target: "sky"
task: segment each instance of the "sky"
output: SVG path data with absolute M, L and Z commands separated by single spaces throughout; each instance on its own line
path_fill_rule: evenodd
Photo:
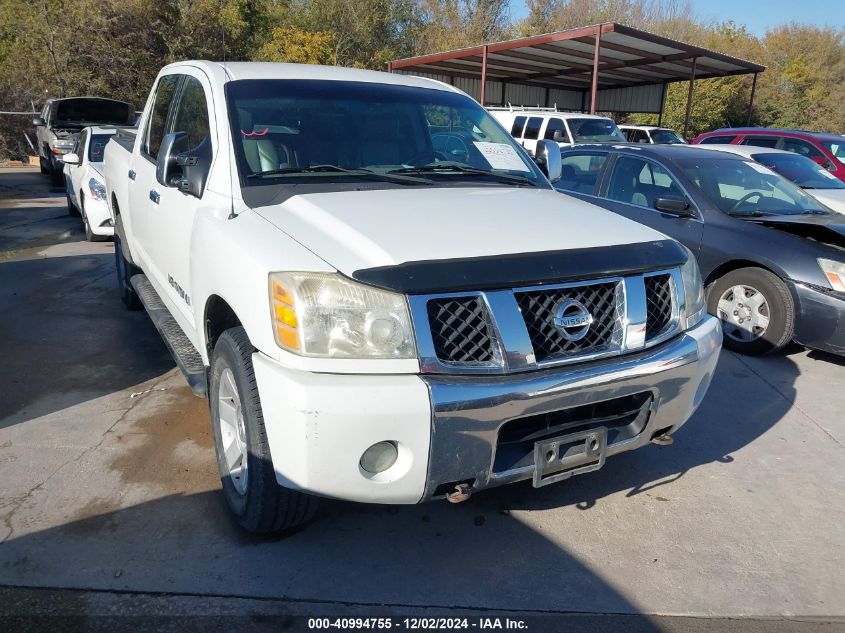
M 792 21 L 817 25 L 845 28 L 845 0 L 691 0 L 694 10 L 701 19 L 722 22 L 730 20 L 746 25 L 751 33 L 761 36 L 770 28 Z M 526 13 L 522 0 L 516 0 L 512 6 L 512 13 L 518 18 Z

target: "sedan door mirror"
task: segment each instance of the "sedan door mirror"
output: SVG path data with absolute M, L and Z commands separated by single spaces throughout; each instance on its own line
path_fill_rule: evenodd
M 535 152 L 535 161 L 543 172 L 553 184 L 561 179 L 562 165 L 562 161 L 560 147 L 556 142 L 548 140 L 539 140 Z
M 834 168 L 830 161 L 829 161 L 823 156 L 815 155 L 810 158 L 815 163 L 828 170 L 833 170 Z
M 61 158 L 64 163 L 70 165 L 80 165 L 80 157 L 75 153 L 69 153 L 68 154 L 64 154 Z
M 38 127 L 46 126 L 46 121 L 40 116 L 36 116 L 38 117 L 34 117 L 32 121 L 35 126 Z
M 681 199 L 661 197 L 654 199 L 653 209 L 681 217 L 696 217 L 689 202 Z

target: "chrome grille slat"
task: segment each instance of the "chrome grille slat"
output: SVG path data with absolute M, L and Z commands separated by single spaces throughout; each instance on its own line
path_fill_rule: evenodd
M 537 362 L 575 355 L 607 351 L 619 340 L 618 331 L 622 315 L 618 313 L 616 297 L 619 282 L 611 282 L 514 293 L 526 324 L 534 349 Z M 577 341 L 568 340 L 554 324 L 555 311 L 558 305 L 570 298 L 584 305 L 593 316 L 594 320 L 584 337 Z
M 408 300 L 415 331 L 422 373 L 465 374 L 504 374 L 582 362 L 639 351 L 660 344 L 680 332 L 685 303 L 680 269 L 672 268 L 631 275 L 585 281 L 506 289 L 409 296 Z M 592 318 L 588 329 L 578 331 L 578 325 L 560 325 L 571 335 L 563 336 L 554 323 L 554 317 L 570 315 L 571 300 L 579 301 Z

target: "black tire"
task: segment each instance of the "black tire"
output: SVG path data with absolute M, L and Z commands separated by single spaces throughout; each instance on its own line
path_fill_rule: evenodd
M 224 332 L 216 342 L 211 361 L 209 399 L 216 452 L 224 499 L 235 520 L 244 529 L 253 534 L 268 534 L 291 530 L 304 524 L 313 518 L 319 503 L 317 497 L 278 485 L 269 449 L 260 400 L 252 363 L 252 355 L 255 350 L 242 327 L 235 327 Z M 221 428 L 219 420 L 221 377 L 226 369 L 231 371 L 240 401 L 247 455 L 247 472 L 245 490 L 242 494 L 237 490 L 225 461 Z
M 62 187 L 65 183 L 63 170 L 61 169 L 57 170 L 54 168 L 50 170 L 50 179 L 52 186 L 57 187 Z
M 68 215 L 71 217 L 80 217 L 80 213 L 76 206 L 73 203 L 68 193 L 66 193 L 67 201 L 67 205 Z
M 787 286 L 778 276 L 762 268 L 750 267 L 731 271 L 711 284 L 707 291 L 707 302 L 708 312 L 722 320 L 724 334 L 724 346 L 739 353 L 755 356 L 770 354 L 779 351 L 791 342 L 794 334 L 795 312 L 794 300 Z M 737 325 L 725 317 L 719 306 L 720 299 L 733 288 L 740 285 L 751 288 L 762 294 L 765 300 L 768 325 L 754 340 L 746 341 L 737 340 Z
M 39 162 L 40 172 L 42 175 L 46 175 L 50 172 L 47 166 L 45 166 L 45 162 L 43 158 L 39 157 Z
M 92 232 L 89 221 L 85 212 L 85 203 L 84 194 L 80 192 L 81 217 L 82 217 L 85 233 L 86 240 L 90 242 L 103 242 L 108 240 L 110 236 L 103 236 L 95 234 Z
M 129 310 L 139 310 L 142 306 L 140 299 L 131 284 L 130 280 L 132 276 L 141 272 L 132 262 L 124 252 L 123 247 L 123 241 L 124 233 L 122 224 L 122 220 L 118 214 L 116 221 L 114 240 L 114 246 L 118 289 L 121 300 Z

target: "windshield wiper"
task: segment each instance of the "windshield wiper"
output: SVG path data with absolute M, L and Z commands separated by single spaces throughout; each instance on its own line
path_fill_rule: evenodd
M 729 214 L 735 217 L 767 217 L 777 215 L 776 213 L 772 213 L 755 210 L 756 211 L 740 212 L 734 212 Z
M 364 168 L 349 169 L 334 165 L 324 164 L 307 167 L 292 167 L 267 170 L 250 174 L 246 176 L 247 180 L 266 176 L 290 174 L 317 173 L 335 172 L 340 173 L 358 175 L 374 178 L 388 182 L 392 182 L 402 184 L 429 185 L 433 184 L 431 181 L 424 179 L 408 176 L 386 174 L 380 173 Z
M 504 182 L 508 182 L 516 184 L 524 184 L 536 187 L 539 184 L 528 178 L 520 176 L 507 174 L 502 174 L 485 170 L 451 164 L 434 164 L 414 167 L 408 167 L 390 170 L 386 174 L 413 174 L 436 173 L 444 172 L 449 173 L 458 173 L 463 175 L 482 176 L 490 177 Z

